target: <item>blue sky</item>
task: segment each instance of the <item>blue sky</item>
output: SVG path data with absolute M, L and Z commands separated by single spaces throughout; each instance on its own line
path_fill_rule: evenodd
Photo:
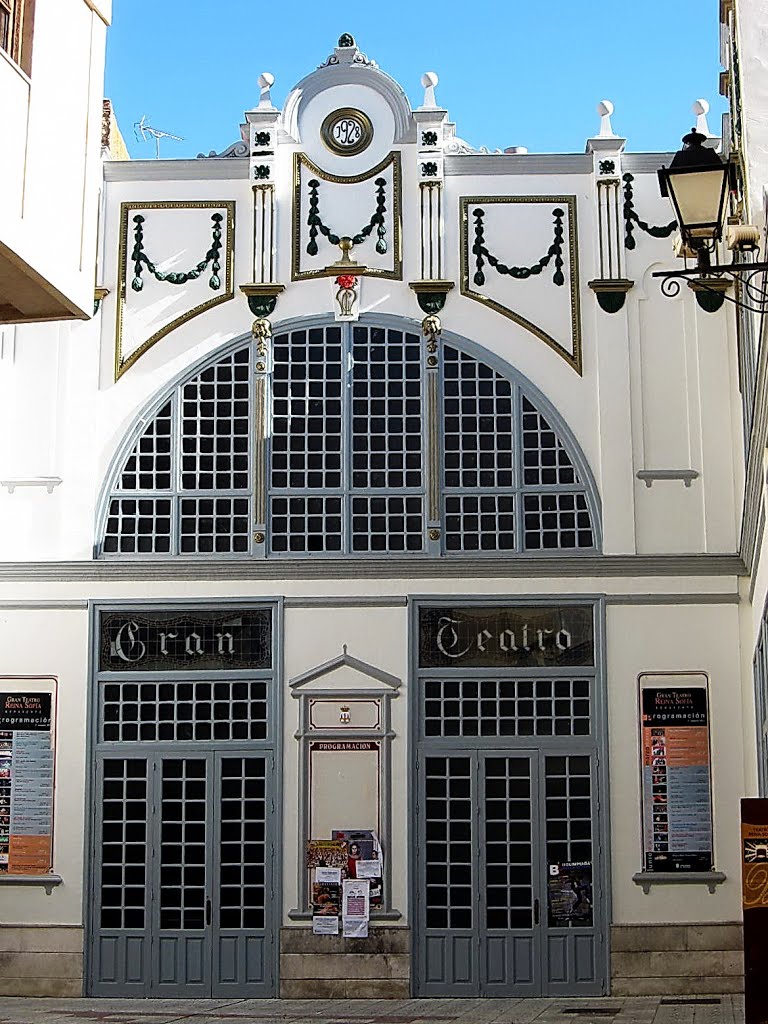
M 111 98 L 132 157 L 154 157 L 154 145 L 135 140 L 133 124 L 146 114 L 148 124 L 183 137 L 184 142 L 163 141 L 162 157 L 187 157 L 222 149 L 238 139 L 243 112 L 258 101 L 257 76 L 264 70 L 274 74 L 273 102 L 280 106 L 293 85 L 327 57 L 342 32 L 352 32 L 359 47 L 400 83 L 414 106 L 421 104 L 420 75 L 428 69 L 439 73 L 438 100 L 457 124 L 457 133 L 473 145 L 500 148 L 521 144 L 533 152 L 583 152 L 586 137 L 597 132 L 596 103 L 604 97 L 615 102 L 614 131 L 627 137 L 629 150 L 675 150 L 693 122 L 690 106 L 698 96 L 710 100 L 710 131 L 719 134 L 724 102 L 718 94 L 718 0 L 550 0 L 470 0 L 466 3 L 405 0 L 351 3 L 293 0 L 290 4 L 232 0 L 115 0 L 113 24 L 109 32 L 105 94 Z

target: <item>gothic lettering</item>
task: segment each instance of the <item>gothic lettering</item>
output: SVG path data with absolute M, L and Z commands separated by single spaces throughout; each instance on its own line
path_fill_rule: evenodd
M 139 626 L 135 620 L 129 620 L 124 623 L 118 631 L 112 646 L 111 654 L 126 662 L 138 662 L 146 655 L 146 644 L 138 638 Z

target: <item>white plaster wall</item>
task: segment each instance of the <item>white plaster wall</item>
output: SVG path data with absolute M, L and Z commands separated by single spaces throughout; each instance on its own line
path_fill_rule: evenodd
M 739 615 L 737 606 L 672 606 L 643 608 L 609 607 L 607 613 L 607 639 L 613 898 L 614 923 L 731 921 L 740 918 L 741 879 L 739 798 L 744 795 L 743 710 L 739 692 Z M 709 678 L 709 692 L 715 868 L 726 873 L 728 879 L 712 895 L 697 886 L 653 886 L 647 896 L 630 879 L 642 866 L 638 676 L 645 672 L 704 672 Z
M 2 882 L 2 924 L 59 924 L 78 925 L 82 923 L 86 772 L 86 741 L 88 657 L 88 617 L 86 609 L 70 609 L 30 613 L 0 609 L 0 644 L 3 676 L 54 676 L 58 681 L 55 768 L 53 871 L 62 876 L 63 882 L 48 896 L 42 887 L 18 887 Z M 23 679 L 14 680 L 14 688 L 22 689 Z M 35 681 L 30 679 L 30 690 L 35 691 Z
M 36 0 L 32 65 L 29 78 L 4 54 L 0 54 L 0 94 L 3 98 L 0 120 L 0 149 L 3 153 L 0 186 L 0 240 L 89 317 L 92 310 L 95 263 L 97 197 L 100 172 L 101 122 L 106 31 L 111 15 L 111 0 L 93 3 L 82 0 Z

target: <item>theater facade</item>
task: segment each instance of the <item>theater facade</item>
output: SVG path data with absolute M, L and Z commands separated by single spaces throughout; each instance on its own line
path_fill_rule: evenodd
M 111 996 L 290 997 L 519 996 L 729 992 L 741 989 L 739 798 L 756 785 L 750 657 L 741 653 L 739 538 L 744 455 L 735 332 L 727 309 L 706 311 L 689 287 L 665 296 L 652 273 L 674 261 L 672 208 L 659 194 L 656 171 L 672 154 L 628 152 L 603 101 L 581 154 L 473 149 L 439 105 L 437 75 L 425 73 L 414 109 L 400 86 L 346 36 L 276 109 L 267 74 L 231 148 L 193 160 L 105 161 L 95 318 L 86 324 L 17 328 L 3 378 L 17 439 L 0 495 L 0 800 L 1 931 L 17 955 L 3 992 Z M 307 845 L 339 831 L 375 832 L 382 864 L 366 938 L 323 933 Z

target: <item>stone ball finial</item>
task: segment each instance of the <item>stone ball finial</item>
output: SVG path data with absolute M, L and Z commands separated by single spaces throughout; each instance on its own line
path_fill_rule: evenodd
M 598 137 L 607 138 L 615 138 L 611 123 L 611 116 L 614 111 L 614 105 L 610 100 L 604 99 L 597 104 L 596 109 L 600 117 L 600 127 Z
M 710 107 L 709 102 L 703 98 L 699 98 L 694 101 L 691 108 L 696 117 L 696 122 L 695 131 L 707 137 L 712 137 L 707 121 L 707 117 Z
M 270 89 L 274 85 L 275 79 L 274 75 L 268 72 L 262 72 L 258 77 L 258 84 L 261 89 Z
M 348 48 L 355 47 L 356 43 L 354 37 L 349 33 L 344 33 L 340 36 L 337 44 L 339 48 Z
M 425 72 L 421 77 L 421 85 L 425 88 L 438 86 L 439 78 L 435 72 Z

